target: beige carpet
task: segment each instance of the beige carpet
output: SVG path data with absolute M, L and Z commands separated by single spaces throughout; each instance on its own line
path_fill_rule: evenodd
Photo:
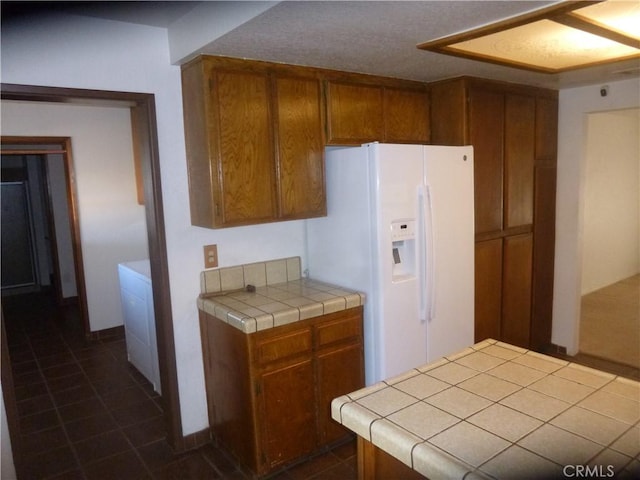
M 582 297 L 581 307 L 580 344 L 580 352 L 640 368 L 640 274 L 624 280 L 586 295 Z

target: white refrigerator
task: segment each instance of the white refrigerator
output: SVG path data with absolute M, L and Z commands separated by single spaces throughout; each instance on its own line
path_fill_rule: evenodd
M 458 147 L 370 143 L 360 147 L 328 148 L 326 154 L 327 217 L 306 220 L 307 269 L 309 277 L 358 290 L 366 294 L 364 321 L 365 343 L 365 377 L 368 385 L 399 374 L 474 344 L 474 201 L 473 148 L 469 146 Z

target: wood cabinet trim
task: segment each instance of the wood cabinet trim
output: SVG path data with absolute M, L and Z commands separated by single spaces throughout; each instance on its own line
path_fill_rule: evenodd
M 393 87 L 428 91 L 430 85 L 423 82 L 382 76 L 314 67 L 279 63 L 256 60 L 249 60 L 231 57 L 205 55 L 201 55 L 182 65 L 182 69 L 188 68 L 200 62 L 212 67 L 236 70 L 244 70 L 281 75 L 288 75 L 296 77 L 312 78 L 320 80 L 361 84 L 384 87 Z
M 476 88 L 481 88 L 487 90 L 491 90 L 500 93 L 511 93 L 553 99 L 557 100 L 559 94 L 557 90 L 547 88 L 515 83 L 477 77 L 465 76 L 461 76 L 453 78 L 429 83 L 429 88 L 436 89 L 444 85 L 452 84 L 456 83 L 460 85 L 465 89 Z

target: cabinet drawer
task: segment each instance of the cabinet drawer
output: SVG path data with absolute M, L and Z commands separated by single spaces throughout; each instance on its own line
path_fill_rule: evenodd
M 317 334 L 316 338 L 317 342 L 317 348 L 321 348 L 325 346 L 347 340 L 359 338 L 362 334 L 361 318 L 358 316 L 348 316 L 348 317 L 338 319 L 334 321 L 325 323 L 317 326 Z
M 310 354 L 312 346 L 312 337 L 310 328 L 300 331 L 295 331 L 285 335 L 258 341 L 256 346 L 258 362 L 263 365 L 272 362 L 307 353 Z

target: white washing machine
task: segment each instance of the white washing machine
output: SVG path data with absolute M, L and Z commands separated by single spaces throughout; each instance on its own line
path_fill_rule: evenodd
M 150 263 L 148 259 L 121 263 L 118 267 L 128 360 L 152 383 L 155 391 L 161 393 L 158 361 L 153 294 L 150 270 Z

